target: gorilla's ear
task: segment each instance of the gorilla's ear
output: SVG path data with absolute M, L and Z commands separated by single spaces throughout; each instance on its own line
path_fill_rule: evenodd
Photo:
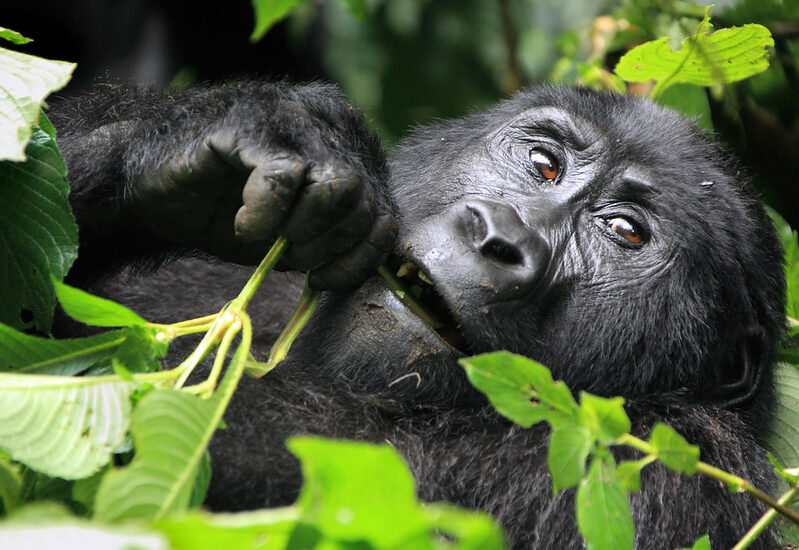
M 718 401 L 722 407 L 728 407 L 740 404 L 750 399 L 757 393 L 767 366 L 764 364 L 768 359 L 766 352 L 765 331 L 758 325 L 752 325 L 743 331 L 735 343 L 735 350 L 731 363 L 719 364 L 715 374 L 716 382 L 715 387 L 711 389 L 713 399 Z

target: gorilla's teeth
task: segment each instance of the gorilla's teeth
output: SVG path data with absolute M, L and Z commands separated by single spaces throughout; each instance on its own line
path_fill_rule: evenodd
M 423 270 L 419 269 L 421 270 L 418 270 L 417 275 L 418 276 L 420 280 L 429 285 L 433 286 L 434 284 L 432 280 L 425 274 Z
M 416 272 L 418 268 L 414 264 L 409 262 L 404 262 L 406 263 L 401 264 L 396 273 L 397 278 L 402 278 L 409 274 Z

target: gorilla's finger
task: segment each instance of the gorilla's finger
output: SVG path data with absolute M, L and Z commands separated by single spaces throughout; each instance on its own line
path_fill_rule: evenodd
M 359 176 L 350 168 L 330 165 L 310 169 L 307 178 L 312 182 L 302 189 L 297 198 L 295 207 L 285 222 L 282 233 L 289 241 L 296 242 L 305 241 L 320 234 L 338 222 L 353 207 L 353 203 L 358 200 L 371 202 L 373 193 L 362 185 Z
M 236 214 L 234 224 L 236 237 L 245 241 L 269 239 L 277 234 L 279 228 L 288 214 L 297 193 L 304 179 L 305 165 L 296 158 L 288 157 L 273 161 L 266 165 L 254 169 L 247 180 L 242 193 L 243 205 Z
M 289 240 L 290 245 L 284 254 L 285 263 L 300 271 L 305 271 L 316 268 L 330 261 L 340 254 L 352 248 L 369 234 L 374 219 L 373 206 L 371 202 L 367 203 L 361 202 L 343 219 L 327 231 L 304 242 L 299 242 L 292 240 L 292 236 L 284 230 L 283 235 Z
M 392 249 L 398 231 L 397 222 L 390 213 L 383 213 L 376 219 L 369 237 L 354 248 L 340 256 L 336 260 L 309 273 L 309 284 L 312 289 L 322 290 L 347 291 L 357 286 L 374 273 L 385 257 Z

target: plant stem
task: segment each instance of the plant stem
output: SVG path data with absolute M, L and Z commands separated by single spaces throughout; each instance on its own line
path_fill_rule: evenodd
M 799 514 L 786 506 L 775 500 L 752 485 L 746 480 L 701 461 L 697 461 L 697 472 L 722 482 L 732 491 L 748 493 L 789 519 L 799 526 Z M 645 453 L 657 455 L 656 449 L 646 442 L 630 434 L 624 434 L 617 439 L 618 444 L 625 444 Z
M 761 517 L 733 548 L 732 550 L 742 550 L 749 547 L 752 543 L 773 521 L 777 516 L 777 509 L 771 508 Z M 788 505 L 799 492 L 799 486 L 794 486 L 787 491 L 779 498 L 777 502 L 782 505 Z
M 381 265 L 377 271 L 388 287 L 403 304 L 419 317 L 428 325 L 434 328 L 442 327 L 445 324 L 439 320 L 435 314 L 429 311 L 408 295 L 402 284 L 386 265 Z
M 227 329 L 217 349 L 215 359 L 210 374 L 204 383 L 207 387 L 203 389 L 201 397 L 209 397 L 215 388 L 227 355 L 229 349 L 233 339 L 242 327 L 242 322 L 238 317 Z
M 181 373 L 175 384 L 174 388 L 181 388 L 191 373 L 200 361 L 208 355 L 220 340 L 231 325 L 239 318 L 228 310 L 220 315 L 195 349 L 175 370 Z
M 247 307 L 253 296 L 267 275 L 278 261 L 288 243 L 283 237 L 279 237 L 270 249 L 253 274 L 247 282 L 238 296 L 231 304 L 231 308 L 242 312 Z
M 316 307 L 321 293 L 310 288 L 306 279 L 305 286 L 297 307 L 283 331 L 273 345 L 270 352 L 266 365 L 263 369 L 263 372 L 259 372 L 253 376 L 259 378 L 276 367 L 286 356 L 293 342 L 307 323 Z

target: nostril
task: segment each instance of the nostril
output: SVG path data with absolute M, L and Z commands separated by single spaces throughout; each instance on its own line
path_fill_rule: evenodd
M 487 239 L 480 245 L 479 249 L 482 255 L 501 264 L 512 266 L 518 266 L 524 264 L 523 256 L 519 249 L 511 244 L 497 237 L 492 237 Z

